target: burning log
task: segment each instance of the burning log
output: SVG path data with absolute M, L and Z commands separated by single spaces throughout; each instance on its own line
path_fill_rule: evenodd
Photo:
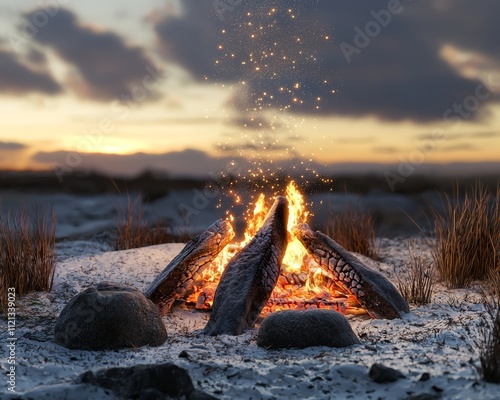
M 320 266 L 331 273 L 339 286 L 356 298 L 372 317 L 392 319 L 401 317 L 401 312 L 409 312 L 409 305 L 389 280 L 379 273 L 371 269 L 333 240 L 319 231 L 313 232 L 307 224 L 300 224 L 293 228 L 294 235 L 299 239 L 311 255 Z
M 269 299 L 278 279 L 280 268 L 287 246 L 287 234 L 288 206 L 286 198 L 279 196 L 267 215 L 263 225 L 250 242 L 237 254 L 229 262 L 222 276 L 216 291 L 211 316 L 203 332 L 210 335 L 228 334 L 233 335 L 239 335 L 246 329 L 253 327 L 263 308 Z
M 175 300 L 185 295 L 191 288 L 196 275 L 203 271 L 217 256 L 222 249 L 231 241 L 234 236 L 234 232 L 230 223 L 225 220 L 218 220 L 210 226 L 201 234 L 188 242 L 184 248 L 167 266 L 151 284 L 144 293 L 147 298 L 157 305 L 163 316 L 168 312 Z

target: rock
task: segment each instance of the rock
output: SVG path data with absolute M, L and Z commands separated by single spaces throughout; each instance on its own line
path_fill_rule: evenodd
M 420 381 L 428 381 L 430 378 L 430 374 L 431 373 L 426 372 L 422 373 L 422 374 L 419 380 Z
M 360 343 L 347 320 L 343 315 L 335 311 L 318 309 L 310 309 L 306 310 L 288 310 L 274 313 L 265 318 L 260 327 L 257 338 L 257 342 L 258 346 L 272 349 L 287 348 L 304 348 L 314 346 L 345 347 Z
M 155 365 L 139 365 L 131 367 L 119 367 L 100 370 L 95 372 L 91 371 L 87 371 L 79 377 L 78 382 L 89 384 L 113 391 L 121 398 L 130 399 L 139 399 L 143 400 L 169 398 L 179 398 L 191 400 L 211 400 L 215 399 L 214 397 L 194 388 L 191 378 L 186 370 L 171 363 L 166 363 Z
M 408 399 L 405 400 L 438 400 L 442 397 L 441 396 L 437 394 L 427 393 L 423 393 L 416 395 L 412 395 L 406 398 Z
M 376 363 L 372 365 L 369 371 L 369 377 L 377 383 L 388 383 L 397 381 L 397 380 L 405 377 L 401 372 L 392 368 L 385 366 L 381 364 Z
M 179 353 L 178 357 L 181 358 L 188 358 L 190 357 L 189 353 L 185 350 L 183 350 Z
M 106 282 L 89 287 L 83 292 L 73 297 L 60 314 L 55 327 L 55 342 L 70 349 L 97 350 L 137 347 L 146 345 L 155 346 L 162 345 L 168 336 L 157 307 L 138 290 L 127 285 Z

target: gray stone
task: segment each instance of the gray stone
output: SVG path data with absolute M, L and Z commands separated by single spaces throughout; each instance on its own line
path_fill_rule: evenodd
M 385 366 L 381 364 L 376 363 L 372 365 L 369 371 L 369 376 L 374 382 L 379 383 L 388 383 L 397 381 L 397 380 L 405 377 L 401 372 L 395 369 Z
M 216 399 L 212 396 L 194 388 L 191 378 L 186 370 L 171 363 L 166 363 L 155 365 L 140 365 L 129 367 L 119 367 L 100 370 L 95 372 L 91 371 L 87 371 L 79 377 L 78 382 L 92 385 L 113 391 L 117 395 L 121 398 L 130 399 L 139 399 L 143 400 L 169 398 L 195 400 L 210 400 Z
M 89 287 L 83 292 L 73 297 L 62 311 L 55 326 L 55 342 L 70 349 L 99 350 L 138 347 L 146 345 L 157 346 L 162 345 L 168 336 L 157 307 L 138 290 L 127 285 L 106 282 Z
M 258 332 L 257 341 L 258 346 L 272 349 L 287 348 L 304 348 L 314 346 L 345 347 L 360 343 L 360 342 L 346 318 L 341 314 L 333 310 L 313 309 L 306 310 L 290 310 L 273 313 L 264 319 Z
M 420 393 L 422 394 L 414 395 L 410 395 L 410 396 L 405 399 L 407 400 L 438 400 L 442 397 L 438 394 L 428 393 Z

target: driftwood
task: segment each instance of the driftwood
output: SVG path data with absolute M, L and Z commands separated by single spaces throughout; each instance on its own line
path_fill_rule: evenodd
M 401 317 L 401 312 L 409 312 L 408 304 L 391 282 L 381 274 L 371 269 L 333 240 L 319 231 L 313 232 L 307 224 L 300 224 L 294 228 L 293 233 L 302 243 L 317 263 L 324 269 L 330 272 L 337 281 L 337 285 L 356 298 L 372 317 L 392 319 Z
M 157 305 L 163 315 L 167 313 L 171 307 L 174 301 L 182 297 L 191 289 L 196 275 L 202 272 L 217 256 L 222 249 L 231 241 L 234 236 L 234 232 L 230 223 L 225 220 L 218 220 L 210 226 L 201 234 L 187 243 L 183 250 L 175 257 L 151 284 L 144 293 L 147 298 Z
M 288 210 L 286 198 L 279 196 L 268 213 L 263 225 L 252 240 L 237 254 L 231 260 L 223 273 L 215 294 L 212 313 L 208 322 L 203 332 L 210 335 L 228 334 L 233 335 L 239 335 L 245 330 L 253 327 L 263 308 L 268 301 L 278 279 L 281 263 L 287 247 L 287 232 Z

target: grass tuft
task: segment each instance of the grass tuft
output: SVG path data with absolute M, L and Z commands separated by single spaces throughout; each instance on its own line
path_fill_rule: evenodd
M 357 252 L 373 259 L 378 259 L 378 252 L 375 245 L 375 229 L 374 222 L 370 214 L 349 207 L 345 212 L 338 214 L 334 214 L 330 212 L 328 221 L 325 227 L 327 235 L 331 237 L 349 251 Z
M 125 250 L 166 243 L 185 242 L 189 240 L 189 235 L 185 232 L 181 234 L 175 234 L 169 224 L 163 220 L 159 220 L 152 224 L 148 223 L 148 221 L 144 219 L 141 198 L 139 195 L 135 201 L 128 200 L 126 207 L 118 210 L 118 215 L 115 226 L 114 246 L 115 250 Z
M 461 288 L 469 286 L 472 281 L 486 279 L 492 271 L 497 270 L 500 266 L 499 250 L 500 246 L 500 189 L 496 188 L 496 193 L 492 194 L 477 183 L 471 193 L 466 194 L 461 201 L 456 194 L 453 199 L 445 196 L 444 213 L 433 212 L 435 223 L 434 231 L 435 235 L 435 241 L 431 243 L 432 253 L 436 269 L 442 279 L 449 288 Z
M 433 263 L 420 253 L 417 255 L 414 250 L 415 244 L 409 241 L 408 244 L 409 254 L 409 258 L 406 264 L 406 268 L 398 277 L 398 288 L 403 297 L 409 302 L 418 305 L 423 305 L 431 303 L 435 277 Z
M 0 219 L 0 308 L 4 310 L 7 303 L 7 294 L 8 288 L 15 288 L 16 295 L 20 297 L 32 291 L 48 291 L 52 289 L 55 267 L 55 235 L 56 219 L 54 211 L 49 212 L 39 208 L 35 208 L 31 216 L 23 206 L 17 213 L 9 211 L 5 219 Z

